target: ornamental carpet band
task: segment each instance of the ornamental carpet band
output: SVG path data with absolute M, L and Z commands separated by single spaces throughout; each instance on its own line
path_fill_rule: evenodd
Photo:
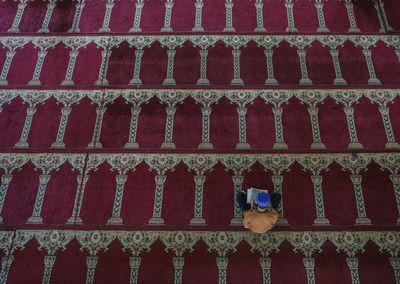
M 0 283 L 89 283 L 173 284 L 292 283 L 298 284 L 333 283 L 400 283 L 400 7 L 397 0 L 5 0 L 0 5 Z M 262 234 L 251 233 L 242 226 L 242 213 L 236 201 L 236 193 L 251 186 L 282 194 L 277 223 L 272 231 Z

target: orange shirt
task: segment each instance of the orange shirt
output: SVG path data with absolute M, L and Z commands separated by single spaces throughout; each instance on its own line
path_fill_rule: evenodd
M 243 212 L 244 217 L 243 222 L 244 227 L 255 233 L 261 234 L 266 232 L 272 229 L 277 221 L 278 219 L 278 214 L 275 210 L 271 209 L 271 210 L 263 212 L 259 212 L 256 210 L 247 211 Z

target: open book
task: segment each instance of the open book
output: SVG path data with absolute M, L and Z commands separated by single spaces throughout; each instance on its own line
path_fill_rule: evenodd
M 268 190 L 263 189 L 249 188 L 247 190 L 247 202 L 248 204 L 252 204 L 256 201 L 257 197 L 260 192 L 264 192 L 268 193 Z

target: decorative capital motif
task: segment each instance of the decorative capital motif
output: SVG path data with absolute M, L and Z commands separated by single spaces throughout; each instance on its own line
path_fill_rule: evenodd
M 268 170 L 272 171 L 275 175 L 281 175 L 281 173 L 287 170 L 292 165 L 295 160 L 296 159 L 292 156 L 286 155 L 266 155 L 268 156 L 263 156 L 258 159 L 265 169 Z
M 235 175 L 240 176 L 245 171 L 249 171 L 252 166 L 255 162 L 257 157 L 253 156 L 243 155 L 236 155 L 234 156 L 223 156 L 220 161 L 225 166 L 226 170 L 230 171 L 231 170 Z
M 200 238 L 200 235 L 191 233 L 183 232 L 168 232 L 165 234 L 161 235 L 160 239 L 164 244 L 166 248 L 166 251 L 172 251 L 174 252 L 176 256 L 181 256 L 186 252 L 191 252 L 193 251 L 193 247 L 197 242 Z
M 304 256 L 308 258 L 312 256 L 313 253 L 317 251 L 320 252 L 322 251 L 321 247 L 325 242 L 327 238 L 317 233 L 309 232 L 303 232 L 299 233 L 295 232 L 291 232 L 293 233 L 289 233 L 289 242 L 293 245 L 294 249 L 296 252 L 301 251 L 304 255 Z
M 306 37 L 298 35 L 296 36 L 291 36 L 285 37 L 285 40 L 292 46 L 294 46 L 301 50 L 302 50 L 311 45 L 315 39 L 313 36 L 308 36 Z
M 56 45 L 61 42 L 61 38 L 57 37 L 35 37 L 32 39 L 32 43 L 36 46 L 35 47 L 42 51 L 45 51 L 49 49 L 50 48 L 54 48 L 55 46 Z
M 103 99 L 103 96 L 104 92 L 102 91 L 95 91 L 88 93 L 88 97 L 92 103 L 93 103 L 98 107 L 100 107 L 102 103 Z
M 0 231 L 0 251 L 4 252 L 5 255 L 8 255 L 10 251 L 11 246 L 13 241 L 14 232 L 12 231 Z
M 37 105 L 44 102 L 45 101 L 51 96 L 50 92 L 39 90 L 30 90 L 30 91 L 19 93 L 19 95 L 23 101 L 27 103 L 30 107 L 36 107 L 36 105 Z
M 347 39 L 340 36 L 334 35 L 330 35 L 328 36 L 324 36 L 318 37 L 318 39 L 321 43 L 323 46 L 327 46 L 332 49 L 338 49 L 338 48 L 343 46 L 343 45 L 346 40 Z
M 232 91 L 227 94 L 227 98 L 233 103 L 235 103 L 238 107 L 245 108 L 247 104 L 252 103 L 257 96 L 258 95 L 254 92 L 244 91 Z
M 236 234 L 231 232 L 207 232 L 207 234 L 202 236 L 203 241 L 208 245 L 208 250 L 209 252 L 214 251 L 218 254 L 219 257 L 224 257 L 230 251 L 231 251 L 235 252 L 238 244 L 242 239 L 241 235 Z
M 197 102 L 195 103 L 200 103 L 205 107 L 212 107 L 210 106 L 214 103 L 217 103 L 223 95 L 222 93 L 216 91 L 202 90 L 197 90 L 192 92 L 191 94 L 192 98 Z
M 179 157 L 172 155 L 165 155 L 149 154 L 145 160 L 145 161 L 152 170 L 156 171 L 158 175 L 165 175 L 166 171 L 173 170 L 174 168 L 181 160 Z
M 114 240 L 116 236 L 114 231 L 81 231 L 76 235 L 77 239 L 81 245 L 81 250 L 87 250 L 91 256 L 94 256 L 100 251 L 102 250 L 107 252 L 109 244 Z
M 139 107 L 144 104 L 148 103 L 149 100 L 153 97 L 153 93 L 151 91 L 145 90 L 127 90 L 129 91 L 120 92 L 125 100 L 131 104 L 136 107 Z M 106 91 L 107 96 L 109 91 Z M 114 92 L 119 92 L 116 90 L 114 90 Z
M 328 95 L 328 94 L 323 92 L 311 90 L 306 90 L 308 91 L 298 91 L 300 92 L 296 93 L 296 97 L 303 103 L 305 103 L 311 107 L 317 107 L 318 104 L 323 102 L 326 98 Z
M 186 98 L 189 95 L 188 92 L 187 92 L 183 90 L 175 90 L 173 91 L 164 91 L 157 93 L 157 96 L 161 102 L 166 104 L 170 107 L 175 107 L 177 103 L 182 103 Z
M 183 158 L 183 162 L 187 165 L 190 170 L 194 171 L 198 175 L 204 175 L 205 171 L 212 170 L 215 165 L 217 161 L 217 159 L 211 155 L 198 155 L 194 154 L 192 155 L 188 155 Z
M 378 154 L 374 155 L 374 161 L 378 163 L 381 168 L 388 171 L 393 175 L 396 175 L 400 173 L 400 155 L 396 153 L 389 155 L 382 154 Z
M 218 38 L 214 36 L 202 35 L 203 36 L 199 36 L 192 38 L 194 39 L 190 41 L 193 43 L 193 46 L 201 48 L 203 50 L 207 49 L 211 47 L 214 47 L 215 44 L 218 40 Z
M 337 91 L 333 91 L 330 95 L 336 102 L 337 103 L 341 103 L 346 107 L 351 107 L 355 104 L 359 102 L 359 100 L 362 96 L 363 95 L 359 92 L 356 92 L 352 90 L 341 90 Z
M 262 257 L 267 257 L 269 256 L 271 252 L 278 252 L 281 244 L 285 239 L 285 236 L 283 232 L 274 232 L 274 234 L 258 234 L 248 233 L 244 234 L 244 240 L 250 245 L 251 249 L 252 252 L 256 251 L 259 252 Z
M 371 156 L 363 154 L 357 154 L 353 155 L 343 155 L 339 157 L 335 161 L 340 164 L 343 169 L 348 170 L 353 174 L 351 175 L 358 175 L 361 171 L 366 170 L 371 161 Z
M 257 44 L 259 47 L 263 47 L 265 49 L 270 50 L 274 47 L 278 47 L 283 38 L 282 36 L 258 36 L 254 38 L 254 40 Z
M 128 171 L 133 170 L 143 161 L 143 157 L 139 155 L 128 155 L 112 154 L 108 154 L 105 158 L 113 170 L 115 170 L 121 175 L 126 175 Z
M 10 254 L 19 249 L 22 250 L 24 249 L 26 244 L 31 240 L 32 240 L 35 234 L 35 232 L 26 230 L 27 231 L 16 231 L 14 239 L 11 247 Z
M 130 251 L 133 256 L 137 256 L 143 251 L 149 251 L 153 243 L 157 240 L 158 236 L 157 232 L 145 231 L 138 231 L 134 232 L 121 232 L 117 234 L 119 240 L 123 247 L 123 251 Z
M 119 42 L 121 42 L 125 40 L 127 41 L 130 47 L 134 47 L 137 49 L 141 50 L 145 48 L 150 46 L 155 40 L 153 37 L 137 36 L 139 37 L 127 37 L 122 36 L 118 37 L 115 37 L 115 39 Z M 118 42 L 117 47 L 119 44 Z
M 293 94 L 283 90 L 268 90 L 266 91 L 261 91 L 259 94 L 262 99 L 267 103 L 271 104 L 275 107 L 280 107 L 288 102 L 291 97 L 292 99 Z
M 54 170 L 58 170 L 61 164 L 62 164 L 66 161 L 66 157 L 62 154 L 36 154 L 31 157 L 32 164 L 33 163 L 44 175 L 48 175 Z
M 0 168 L 3 169 L 3 170 L 6 175 L 10 175 L 15 169 L 19 169 L 30 160 L 30 156 L 29 155 L 13 154 L 2 154 L 4 153 L 0 154 Z
M 234 36 L 224 37 L 224 41 L 227 47 L 231 47 L 232 48 L 235 50 L 239 50 L 241 47 L 245 47 L 250 40 L 250 38 L 242 36 L 238 36 L 236 35 Z
M 56 100 L 61 103 L 66 107 L 71 107 L 72 104 L 77 103 L 84 97 L 88 95 L 87 92 L 76 90 L 70 90 L 66 91 L 62 90 L 55 93 L 53 95 Z
M 77 51 L 81 48 L 83 48 L 87 46 L 92 40 L 92 38 L 90 37 L 64 37 L 63 39 L 62 37 L 62 42 L 73 51 Z
M 54 230 L 56 231 L 36 231 L 35 233 L 35 237 L 38 242 L 40 250 L 41 249 L 45 249 L 49 256 L 50 255 L 55 255 L 56 252 L 60 250 L 65 250 L 68 244 L 75 236 L 74 232 L 72 231 L 58 231 Z
M 0 43 L 6 48 L 10 51 L 14 51 L 19 48 L 21 48 L 28 43 L 29 43 L 32 38 L 28 37 L 4 37 L 0 38 Z
M 398 257 L 400 252 L 400 233 L 398 232 L 383 232 L 380 234 L 371 234 L 370 237 L 372 241 L 378 245 L 379 249 L 381 252 L 385 251 L 389 253 L 392 257 Z
M 346 253 L 348 257 L 355 257 L 358 252 L 364 252 L 364 248 L 369 239 L 369 237 L 367 234 L 363 234 L 359 232 L 335 232 L 330 239 L 332 242 L 336 247 L 338 252 L 342 251 Z
M 384 90 L 368 90 L 365 95 L 370 101 L 375 103 L 379 105 L 381 107 L 385 107 L 389 105 L 387 104 L 393 103 L 394 98 L 398 96 L 399 92 L 397 90 L 396 94 L 394 91 Z
M 315 155 L 309 154 L 311 155 L 305 155 L 303 156 L 299 159 L 299 163 L 303 166 L 304 170 L 309 171 L 314 175 L 320 175 L 322 171 L 328 170 L 327 169 L 333 161 L 333 157 L 329 155 L 324 155 L 324 158 L 320 155 Z
M 177 47 L 181 47 L 186 40 L 187 40 L 185 37 L 181 36 L 162 36 L 157 39 L 161 44 L 163 48 L 164 47 L 165 47 L 169 49 L 174 49 Z
M 363 35 L 359 37 L 356 37 L 353 39 L 356 46 L 359 46 L 363 48 L 364 49 L 368 49 L 372 46 L 374 47 L 379 39 L 379 38 L 380 37 L 371 35 L 365 36 L 367 35 Z

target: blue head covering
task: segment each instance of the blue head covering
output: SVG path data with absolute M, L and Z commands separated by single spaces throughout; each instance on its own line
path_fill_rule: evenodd
M 263 209 L 269 206 L 270 204 L 270 197 L 268 193 L 264 192 L 260 192 L 257 197 L 256 202 L 259 207 Z

